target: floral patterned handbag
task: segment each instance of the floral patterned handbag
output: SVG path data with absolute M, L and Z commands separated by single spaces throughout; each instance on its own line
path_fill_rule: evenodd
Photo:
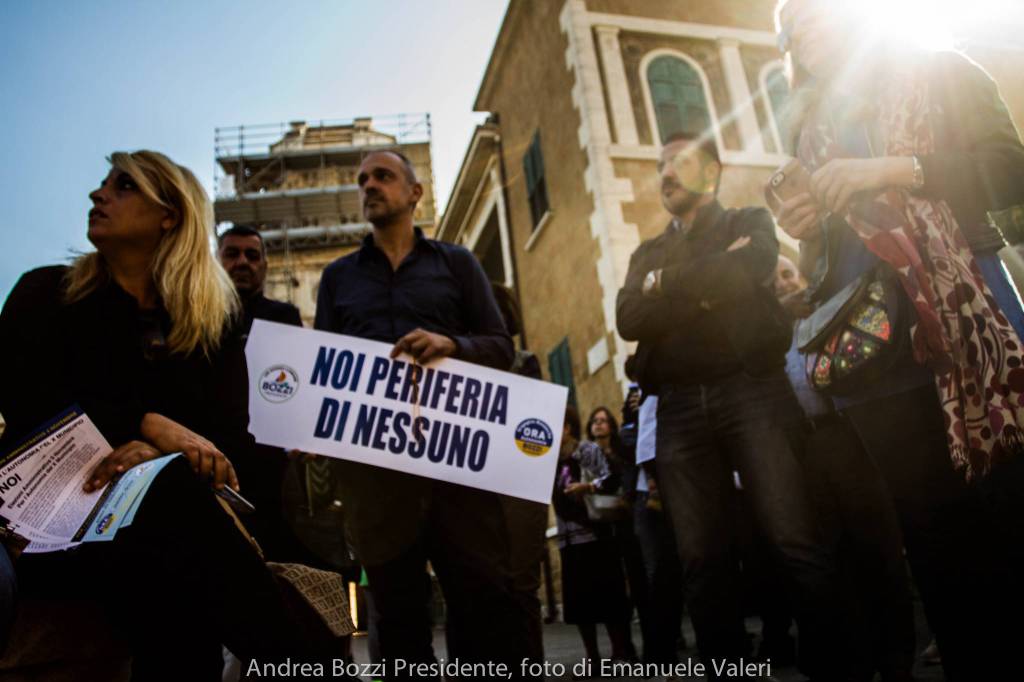
M 820 306 L 813 314 L 799 323 L 796 331 L 798 348 L 805 356 L 807 377 L 810 386 L 819 391 L 836 396 L 848 395 L 882 380 L 909 340 L 906 306 L 894 276 L 888 269 L 879 266 L 867 272 Z

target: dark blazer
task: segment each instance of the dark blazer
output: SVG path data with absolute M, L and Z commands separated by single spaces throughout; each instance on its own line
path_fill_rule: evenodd
M 995 83 L 983 69 L 964 55 L 952 52 L 941 52 L 932 57 L 930 85 L 933 97 L 932 123 L 935 135 L 935 151 L 920 158 L 925 181 L 921 194 L 948 202 L 973 251 L 978 254 L 993 253 L 1004 245 L 1002 237 L 987 221 L 987 212 L 1001 210 L 1024 203 L 1024 148 L 1012 119 Z
M 144 336 L 135 299 L 112 281 L 71 305 L 63 302 L 65 266 L 50 266 L 31 271 L 21 276 L 0 313 L 0 351 L 8 390 L 0 392 L 0 410 L 8 424 L 0 440 L 0 449 L 6 450 L 44 422 L 75 403 L 82 408 L 113 447 L 141 437 L 140 430 L 143 414 L 153 411 L 174 420 L 212 441 L 230 459 L 248 456 L 253 445 L 248 427 L 248 380 L 243 349 L 237 333 L 227 331 L 219 349 L 208 358 L 200 352 L 147 359 L 144 350 Z M 171 322 L 163 313 L 163 324 L 169 332 Z
M 283 449 L 256 443 L 252 457 L 234 459 L 233 464 L 246 498 L 254 504 L 256 513 L 246 518 L 247 527 L 256 537 L 268 559 L 276 561 L 295 561 L 301 563 L 311 563 L 307 557 L 297 554 L 294 542 L 284 545 L 282 538 L 290 541 L 292 533 L 283 521 L 284 502 L 282 498 L 282 483 L 286 478 L 289 461 Z M 270 299 L 259 293 L 242 300 L 242 312 L 239 324 L 240 337 L 244 345 L 247 340 L 254 319 L 261 319 L 299 327 L 303 327 L 299 309 L 291 303 Z

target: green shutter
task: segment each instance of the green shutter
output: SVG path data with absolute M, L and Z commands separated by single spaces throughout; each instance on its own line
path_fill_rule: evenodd
M 523 161 L 524 172 L 526 183 L 528 193 L 531 192 L 535 182 L 536 172 L 534 166 L 533 144 L 532 144 L 524 156 Z
M 534 157 L 535 180 L 538 182 L 543 181 L 545 174 L 544 164 L 539 134 L 537 130 L 531 145 L 531 151 Z
M 564 338 L 548 355 L 548 362 L 549 374 L 552 382 L 567 387 L 569 391 L 569 402 L 573 407 L 577 407 L 575 389 L 570 352 L 567 338 Z
M 653 60 L 646 71 L 661 142 L 678 133 L 685 133 L 693 135 L 701 135 L 711 127 L 710 111 L 700 76 L 694 68 L 683 60 L 672 56 L 662 56 Z
M 536 228 L 543 216 L 549 209 L 546 187 L 544 165 L 540 142 L 539 131 L 537 131 L 534 136 L 528 149 L 523 159 L 524 174 L 533 227 Z

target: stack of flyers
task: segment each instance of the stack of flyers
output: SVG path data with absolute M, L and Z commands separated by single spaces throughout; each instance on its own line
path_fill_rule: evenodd
M 168 455 L 136 465 L 98 491 L 84 492 L 84 485 L 99 463 L 112 452 L 112 448 L 85 414 L 73 407 L 46 423 L 20 445 L 0 458 L 0 524 L 8 537 L 17 537 L 22 544 L 27 541 L 26 553 L 52 552 L 71 548 L 83 542 L 102 542 L 111 540 L 120 528 L 130 525 L 153 480 L 166 464 L 181 453 Z

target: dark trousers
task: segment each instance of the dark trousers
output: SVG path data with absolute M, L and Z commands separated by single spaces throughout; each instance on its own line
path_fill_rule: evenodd
M 181 457 L 168 464 L 154 482 L 130 527 L 121 530 L 111 543 L 90 543 L 67 552 L 22 556 L 17 565 L 19 585 L 25 599 L 101 599 L 108 608 L 112 624 L 121 631 L 129 643 L 133 658 L 133 681 L 219 681 L 223 664 L 220 646 L 224 643 L 239 659 L 275 663 L 291 657 L 293 661 L 325 661 L 342 651 L 317 614 L 307 606 L 287 601 L 269 570 L 214 499 L 209 487 L 196 476 Z
M 801 412 L 785 373 L 781 369 L 760 378 L 737 374 L 712 384 L 663 388 L 659 394 L 656 462 L 659 488 L 674 530 L 683 567 L 688 603 L 702 659 L 737 659 L 750 653 L 743 622 L 738 558 L 736 549 L 734 469 L 739 472 L 756 526 L 769 543 L 792 585 L 797 613 L 808 626 L 803 642 L 806 650 L 817 654 L 808 658 L 808 672 L 824 672 L 839 659 L 826 649 L 836 602 L 834 565 L 820 542 L 820 534 L 813 518 L 799 457 Z
M 838 414 L 818 420 L 806 437 L 804 461 L 826 541 L 838 558 L 844 597 L 844 610 L 848 615 L 856 668 L 860 677 L 869 679 L 875 670 L 881 671 L 883 679 L 907 679 L 913 666 L 915 650 L 915 628 L 911 589 L 903 552 L 903 539 L 890 493 L 881 474 L 846 419 Z
M 285 481 L 294 482 L 294 476 L 288 477 L 289 464 L 284 449 L 257 444 L 247 458 L 241 458 L 235 466 L 243 494 L 255 507 L 254 513 L 244 516 L 243 521 L 247 529 L 257 539 L 267 561 L 299 563 L 328 570 L 338 570 L 304 545 L 291 527 L 288 517 L 299 510 L 287 509 L 283 493 Z M 342 532 L 339 526 L 335 532 Z
M 643 658 L 645 663 L 669 664 L 678 661 L 677 649 L 683 612 L 683 586 L 682 569 L 672 529 L 664 512 L 647 508 L 648 493 L 638 492 L 634 504 L 634 523 L 636 535 L 643 556 L 648 587 L 648 626 L 643 628 Z
M 970 486 L 952 467 L 947 444 L 944 419 L 934 385 L 930 385 L 844 410 L 867 450 L 882 473 L 895 504 L 902 527 L 908 560 L 941 654 L 948 682 L 1014 679 L 1019 675 L 1018 649 L 1021 637 L 1021 576 L 1014 560 L 1021 550 L 1015 529 L 1021 518 L 1005 519 L 1024 494 L 1020 487 L 1010 496 L 1005 489 L 1015 483 L 1009 472 L 994 471 L 987 482 Z
M 446 603 L 446 637 L 449 661 L 458 657 L 461 662 L 506 662 L 514 677 L 519 675 L 521 659 L 531 656 L 528 635 L 523 632 L 519 606 L 511 588 L 508 567 L 508 536 L 500 497 L 496 494 L 455 485 L 437 482 L 428 513 L 416 544 L 395 558 L 378 565 L 365 565 L 376 611 L 380 653 L 394 679 L 407 675 L 395 675 L 390 663 L 398 658 L 411 662 L 428 663 L 435 661 L 429 608 L 431 584 L 426 568 L 428 560 L 439 581 Z
M 508 496 L 501 497 L 508 535 L 510 585 L 517 609 L 519 637 L 527 646 L 527 654 L 530 660 L 537 663 L 544 663 L 543 637 L 539 591 L 541 584 L 541 565 L 546 548 L 545 534 L 548 518 L 548 505 Z
M 629 518 L 616 522 L 613 526 L 613 538 L 618 553 L 621 558 L 631 603 L 637 614 L 645 647 L 649 638 L 653 636 L 653 623 L 650 606 L 650 585 L 640 544 L 634 530 L 633 518 Z M 637 656 L 631 637 L 628 646 L 627 657 Z M 635 479 L 632 484 L 635 488 Z
M 14 569 L 6 549 L 0 544 L 0 655 L 2 655 L 15 613 L 16 582 Z

